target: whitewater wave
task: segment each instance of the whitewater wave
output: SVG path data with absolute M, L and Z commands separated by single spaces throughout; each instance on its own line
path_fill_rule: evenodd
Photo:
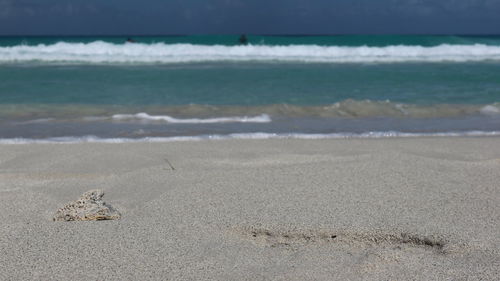
M 334 104 L 313 106 L 285 104 L 279 104 L 252 106 L 222 105 L 221 106 L 192 104 L 175 106 L 127 107 L 88 105 L 20 105 L 14 104 L 0 105 L 0 122 L 8 120 L 17 124 L 26 124 L 49 123 L 63 121 L 106 122 L 110 121 L 115 122 L 162 123 L 181 124 L 245 123 L 270 123 L 276 119 L 291 118 L 363 118 L 384 117 L 407 118 L 451 118 L 469 116 L 500 116 L 500 103 L 478 105 L 472 104 L 445 104 L 423 105 L 398 103 L 387 101 L 357 100 L 348 99 Z
M 304 45 L 277 46 L 257 45 L 235 46 L 213 45 L 169 44 L 162 43 L 146 44 L 139 43 L 129 44 L 116 44 L 99 41 L 88 43 L 73 43 L 61 42 L 49 45 L 41 44 L 35 46 L 21 45 L 6 47 L 0 47 L 0 63 L 38 62 L 51 63 L 84 63 L 88 64 L 125 63 L 141 64 L 160 63 L 164 64 L 173 63 L 202 62 L 231 61 L 267 61 L 290 62 L 360 63 L 429 62 L 455 62 L 500 60 L 500 46 L 494 46 L 481 44 L 467 45 L 453 45 L 445 44 L 431 47 L 398 45 L 396 46 L 376 47 L 361 46 L 357 47 Z
M 257 133 L 242 133 L 222 135 L 179 136 L 171 137 L 156 137 L 134 138 L 103 138 L 95 136 L 73 137 L 58 137 L 41 139 L 19 138 L 6 138 L 0 139 L 0 144 L 47 144 L 58 143 L 63 144 L 86 143 L 142 143 L 147 142 L 151 143 L 196 141 L 213 140 L 217 141 L 222 140 L 256 140 L 279 139 L 297 139 L 310 140 L 333 139 L 345 139 L 356 138 L 360 139 L 391 138 L 439 137 L 496 137 L 500 136 L 500 131 L 475 131 L 453 132 L 419 133 L 412 133 L 393 131 L 374 131 L 376 132 L 356 133 L 342 133 L 320 134 L 310 134 L 294 133 L 284 134 L 255 132 Z
M 262 114 L 258 116 L 251 117 L 245 116 L 241 117 L 237 116 L 231 117 L 207 118 L 206 119 L 196 118 L 181 119 L 172 117 L 167 115 L 150 115 L 146 113 L 138 113 L 136 114 L 116 114 L 112 116 L 112 119 L 117 120 L 133 120 L 156 121 L 162 121 L 170 123 L 189 124 L 199 124 L 222 123 L 267 123 L 271 122 L 271 118 L 266 114 Z

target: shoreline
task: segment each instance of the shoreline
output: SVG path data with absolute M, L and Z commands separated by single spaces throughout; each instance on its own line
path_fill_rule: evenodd
M 89 136 L 65 137 L 33 138 L 15 137 L 17 138 L 0 138 L 0 145 L 19 145 L 42 144 L 84 144 L 88 143 L 101 144 L 163 143 L 186 142 L 221 141 L 255 141 L 278 140 L 368 140 L 372 139 L 376 140 L 393 139 L 415 139 L 438 138 L 495 138 L 500 136 L 500 131 L 475 131 L 455 132 L 418 133 L 390 131 L 359 133 L 330 133 L 326 134 L 304 133 L 266 133 L 262 132 L 250 133 L 237 133 L 218 135 L 175 136 L 165 137 L 144 137 L 140 138 L 122 137 L 99 137 L 91 135 Z
M 112 144 L 103 143 L 39 144 L 0 144 L 0 211 L 3 223 L 0 229 L 0 252 L 0 264 L 4 265 L 0 279 L 87 280 L 201 280 L 378 280 L 385 279 L 410 280 L 451 279 L 497 280 L 500 275 L 498 264 L 500 256 L 500 172 L 500 137 L 393 137 L 389 138 L 308 139 L 244 139 L 186 142 L 147 142 Z M 95 187 L 105 190 L 104 200 L 118 209 L 122 215 L 121 220 L 91 222 L 51 222 L 56 209 Z

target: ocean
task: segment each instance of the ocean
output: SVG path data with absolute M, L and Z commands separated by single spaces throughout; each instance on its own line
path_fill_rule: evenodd
M 247 138 L 325 138 L 449 136 L 483 136 L 500 135 L 500 36 L 252 36 L 248 36 L 249 45 L 239 45 L 237 36 L 179 36 L 133 37 L 134 43 L 127 43 L 125 36 L 105 37 L 0 37 L 0 143 L 50 142 L 115 142 Z

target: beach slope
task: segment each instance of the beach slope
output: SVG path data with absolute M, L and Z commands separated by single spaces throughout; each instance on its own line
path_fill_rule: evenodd
M 107 144 L 101 143 L 0 145 L 0 250 L 0 280 L 467 280 L 500 280 L 500 138 L 456 138 L 412 138 L 309 140 L 237 140 Z M 93 188 L 105 190 L 104 200 L 122 213 L 119 220 L 69 222 L 53 222 L 52 218 L 58 208 Z

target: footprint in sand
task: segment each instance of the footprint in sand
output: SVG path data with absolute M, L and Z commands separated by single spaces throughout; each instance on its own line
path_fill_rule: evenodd
M 314 244 L 341 244 L 345 245 L 354 244 L 360 245 L 364 247 L 394 247 L 405 246 L 421 248 L 441 254 L 446 254 L 447 243 L 443 238 L 422 236 L 414 234 L 401 232 L 385 233 L 377 231 L 371 232 L 324 231 L 303 231 L 295 230 L 291 231 L 285 230 L 271 230 L 263 228 L 247 227 L 233 229 L 232 232 L 244 239 L 251 241 L 258 245 L 268 247 L 277 247 L 294 248 Z

